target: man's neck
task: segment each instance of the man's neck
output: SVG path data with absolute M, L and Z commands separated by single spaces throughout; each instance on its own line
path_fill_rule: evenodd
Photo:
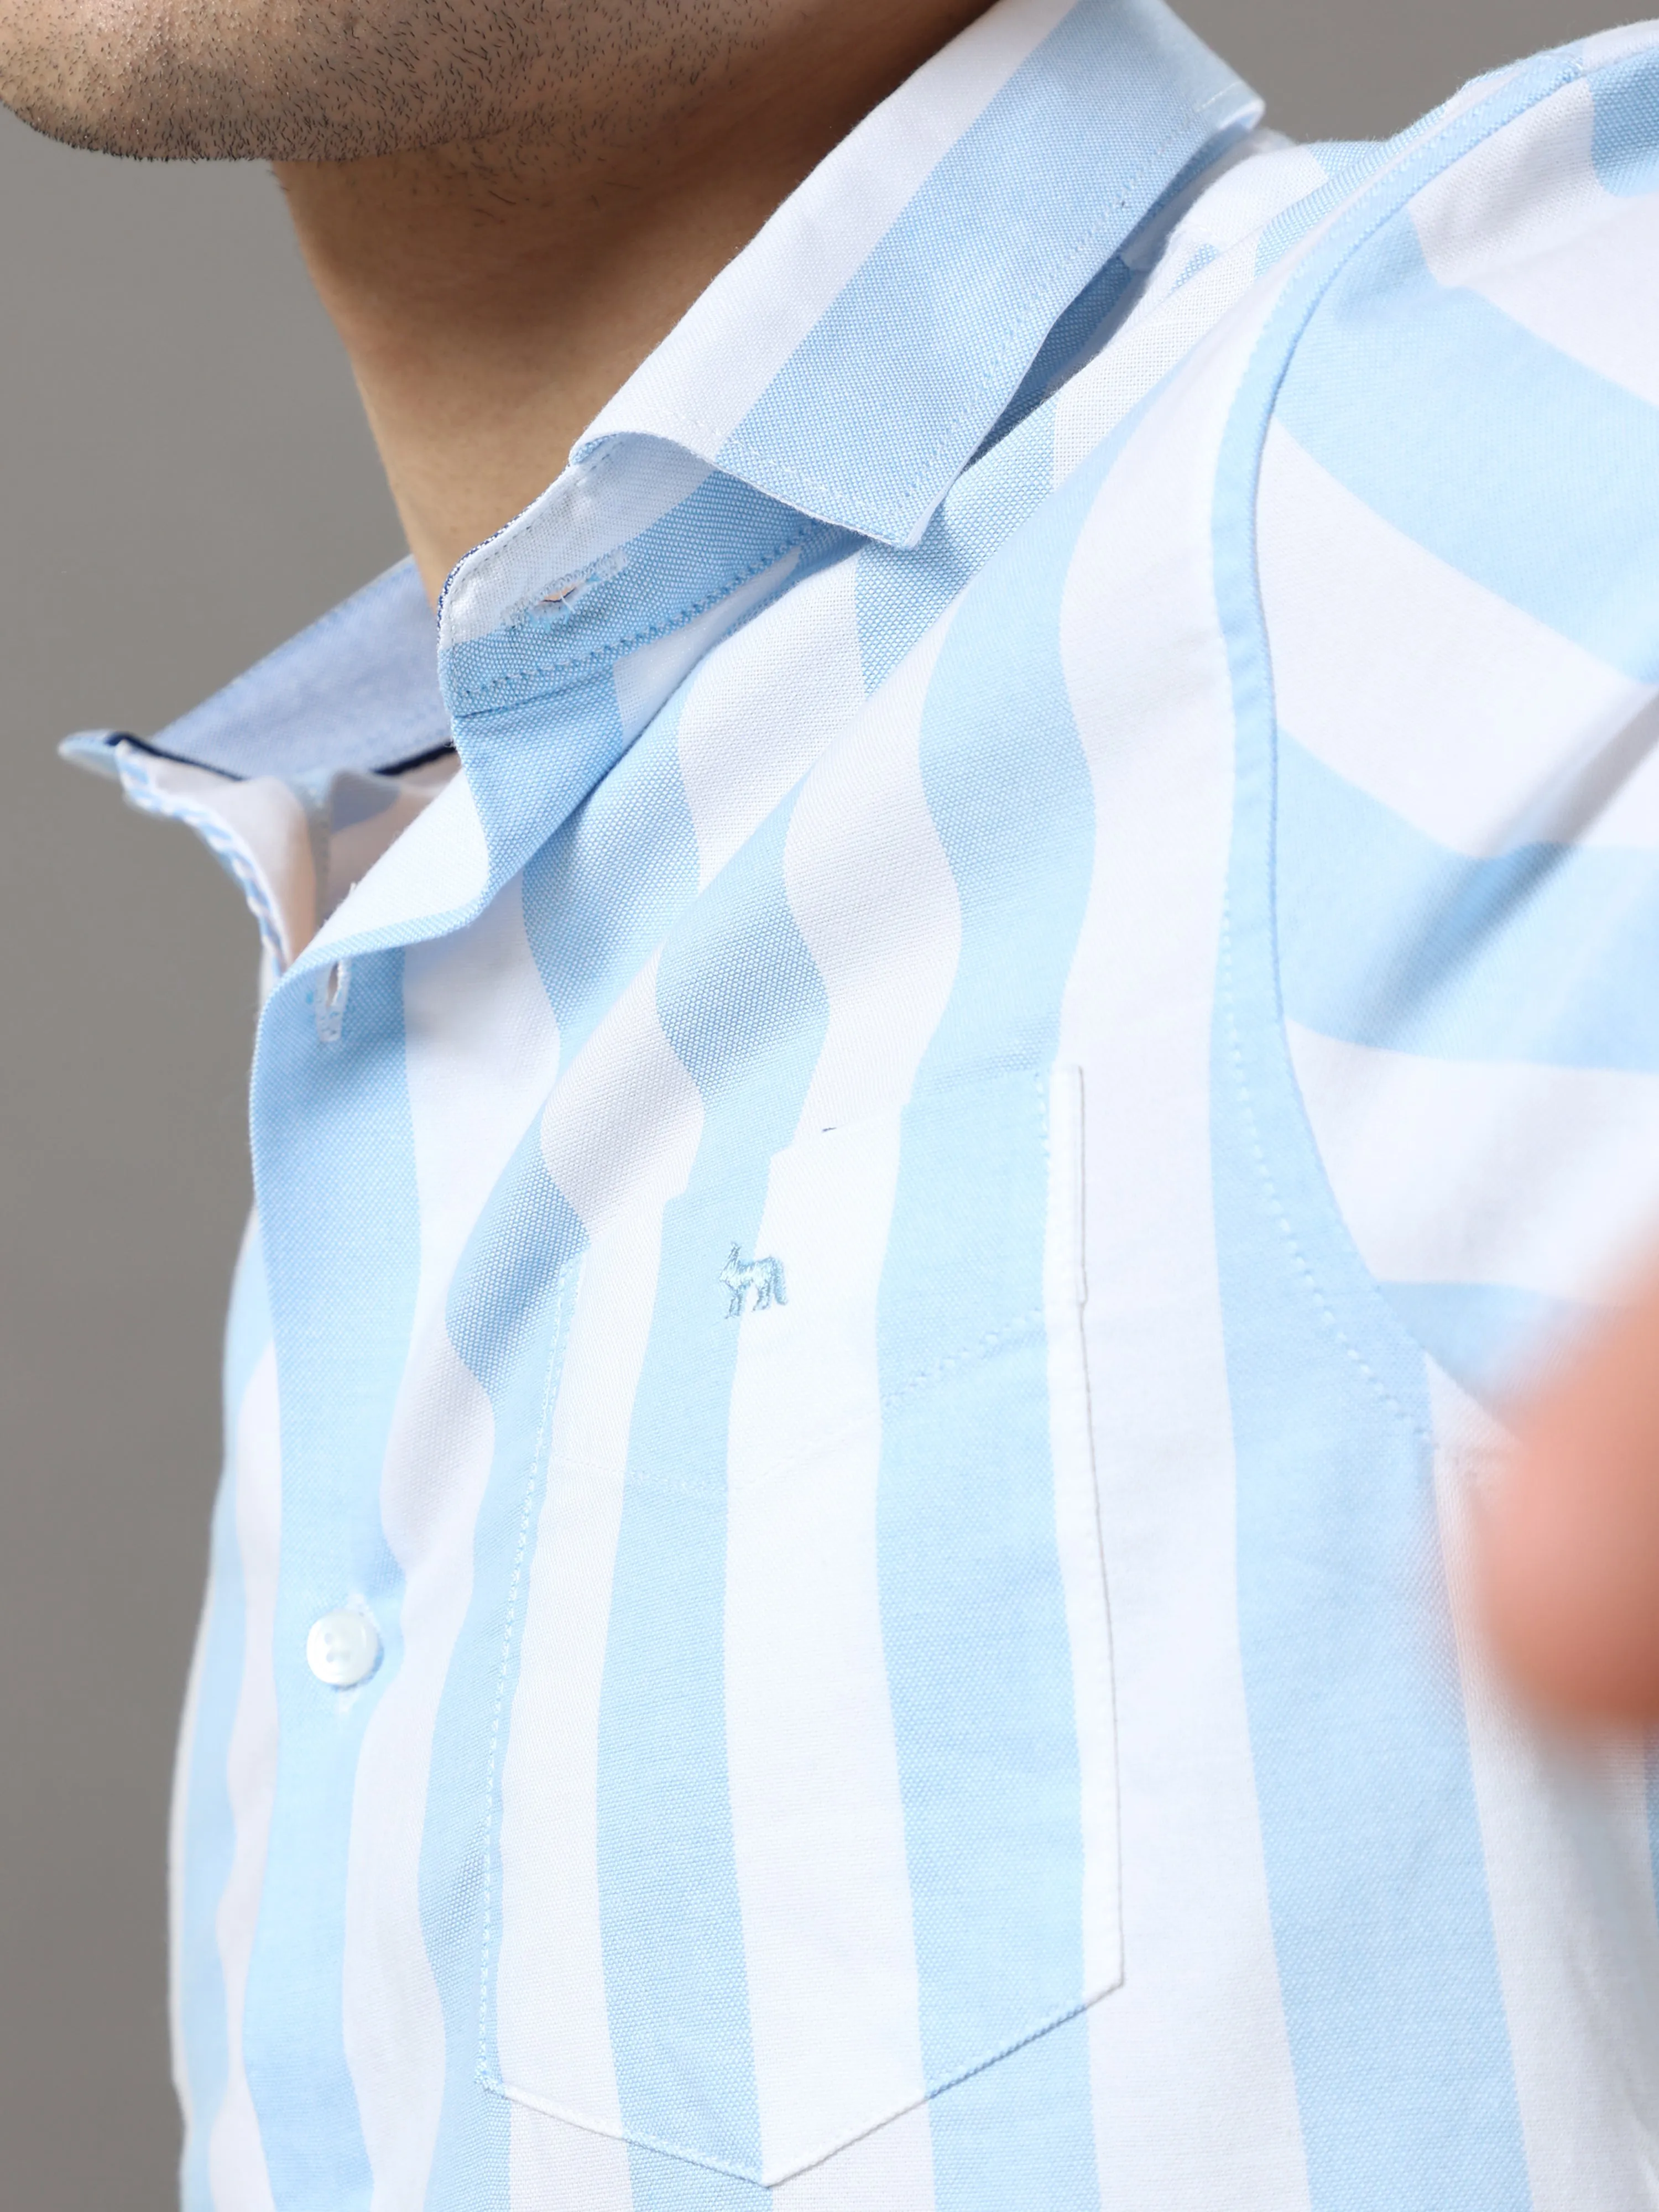
M 463 554 L 520 511 L 558 474 L 574 438 L 787 195 L 867 111 L 978 12 L 983 0 L 769 0 L 748 10 L 749 38 L 712 83 L 627 86 L 592 131 L 546 143 L 484 143 L 344 163 L 283 163 L 276 167 L 312 275 L 349 352 L 413 555 L 431 597 Z

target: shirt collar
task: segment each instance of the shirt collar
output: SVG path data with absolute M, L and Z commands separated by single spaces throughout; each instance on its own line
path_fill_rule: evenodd
M 895 546 L 913 544 L 1012 396 L 1063 309 L 1191 168 L 1259 118 L 1261 103 L 1159 0 L 1000 0 L 883 102 L 830 154 L 708 289 L 585 434 L 571 458 L 578 466 L 617 436 L 657 438 L 813 517 Z
M 242 777 L 275 772 L 293 781 L 333 770 L 367 771 L 414 763 L 450 746 L 451 719 L 438 680 L 431 605 L 412 562 L 405 559 L 369 583 L 155 736 L 152 749 L 168 757 Z M 73 738 L 74 757 L 90 758 L 83 741 Z
M 543 498 L 458 566 L 443 595 L 443 644 L 477 641 L 678 506 L 708 472 L 718 472 L 815 520 L 893 546 L 911 545 L 1011 401 L 1060 313 L 1149 216 L 1261 117 L 1260 99 L 1158 0 L 1000 0 L 869 115 L 821 164 L 705 292 L 576 443 L 569 467 Z
M 713 475 L 815 520 L 895 546 L 916 543 L 951 485 L 1002 416 L 1066 307 L 1145 222 L 1260 116 L 1261 102 L 1159 0 L 1000 0 L 867 116 L 775 213 L 582 435 L 563 474 L 542 498 L 459 565 L 443 595 L 440 640 L 452 650 L 486 641 L 574 579 L 586 583 L 623 546 L 689 502 Z M 432 625 L 410 564 L 404 562 L 152 740 L 156 750 L 238 775 L 380 768 L 419 757 L 447 741 L 450 724 L 433 651 Z

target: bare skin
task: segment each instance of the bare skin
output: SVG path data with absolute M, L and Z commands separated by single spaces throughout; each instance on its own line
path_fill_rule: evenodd
M 275 162 L 313 279 L 345 342 L 417 567 L 434 599 L 454 562 L 526 506 L 557 474 L 576 435 L 784 198 L 867 111 L 981 10 L 986 0 L 0 0 L 0 100 L 49 134 L 83 146 L 156 158 L 261 158 Z
M 594 144 L 573 165 L 560 148 L 494 144 L 442 148 L 342 164 L 280 162 L 276 167 L 316 286 L 346 343 L 415 560 L 431 594 L 468 550 L 520 511 L 555 477 L 580 432 L 786 196 L 865 112 L 979 9 L 959 0 L 896 9 L 841 3 L 778 9 L 778 43 L 732 64 L 719 84 L 647 137 L 618 149 Z

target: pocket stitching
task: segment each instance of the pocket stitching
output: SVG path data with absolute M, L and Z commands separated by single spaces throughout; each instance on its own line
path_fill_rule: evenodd
M 539 1427 L 526 1492 L 520 1542 L 509 1597 L 495 1726 L 492 1729 L 485 1838 L 485 1935 L 481 1985 L 480 2051 L 474 2081 L 482 2090 L 562 2124 L 766 2188 L 776 2187 L 814 2169 L 1079 2016 L 1122 1986 L 1124 1975 L 1121 1943 L 1114 1972 L 948 2075 L 925 2082 L 921 2093 L 775 2172 L 739 2165 L 651 2134 L 586 2118 L 553 2100 L 509 2084 L 489 2067 L 487 2028 L 490 1971 L 489 1844 L 493 1830 L 501 1702 L 515 1626 L 525 1545 L 537 1490 L 559 1359 L 565 1269 L 561 1271 L 560 1290 Z M 1084 1312 L 1087 1297 L 1081 1277 L 1082 1224 L 1073 1222 L 1076 1267 L 1065 1292 L 1050 1297 L 881 1395 L 877 1409 L 884 1413 L 984 1360 L 1005 1346 L 1065 1317 L 1092 1481 L 1094 1455 Z M 696 1501 L 713 1502 L 778 1481 L 870 1425 L 866 1416 L 855 1418 L 747 1484 L 691 1485 L 626 1467 L 619 1472 L 580 1455 L 560 1458 L 556 1469 L 645 1486 Z M 1047 1174 L 1054 1173 L 1054 1131 L 1049 1091 L 1054 1070 L 1032 1073 L 1039 1134 Z M 1091 1579 L 1110 1641 L 1110 1609 L 1097 1489 L 1094 1499 L 1097 1539 Z M 1103 1692 L 1114 1741 L 1117 1734 L 1113 1672 L 1109 1660 Z M 555 1462 L 548 1461 L 543 1490 L 555 1480 Z M 1117 1916 L 1121 1926 L 1121 1856 Z
M 582 2131 L 649 2150 L 702 2169 L 720 2172 L 763 2188 L 775 2188 L 823 2165 L 848 2148 L 983 2072 L 1083 2014 L 1122 1985 L 1121 1971 L 1115 1979 L 1102 1984 L 952 2074 L 927 2085 L 921 2094 L 776 2172 L 748 2167 L 645 2133 L 612 2127 L 579 2117 L 553 2100 L 508 2083 L 481 2069 L 477 2077 L 478 2086 L 509 2102 Z

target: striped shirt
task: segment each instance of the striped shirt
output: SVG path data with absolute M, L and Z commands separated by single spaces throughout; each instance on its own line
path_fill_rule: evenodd
M 870 116 L 780 210 L 598 419 L 550 491 L 453 572 L 438 631 L 405 565 L 156 738 L 72 740 L 143 808 L 192 823 L 244 888 L 265 948 L 251 1115 L 257 1200 L 228 1334 L 226 1470 L 179 1769 L 173 1856 L 175 2033 L 194 2212 L 1625 2212 L 1659 2203 L 1659 1924 L 1641 1755 L 1553 1743 L 1492 1679 L 1461 1605 L 1471 1505 L 1504 1450 L 1504 1389 L 1613 1297 L 1659 1211 L 1659 28 L 1608 33 L 1483 80 L 1389 144 L 1291 146 L 1260 129 L 1257 101 L 1154 0 L 1002 0 Z

